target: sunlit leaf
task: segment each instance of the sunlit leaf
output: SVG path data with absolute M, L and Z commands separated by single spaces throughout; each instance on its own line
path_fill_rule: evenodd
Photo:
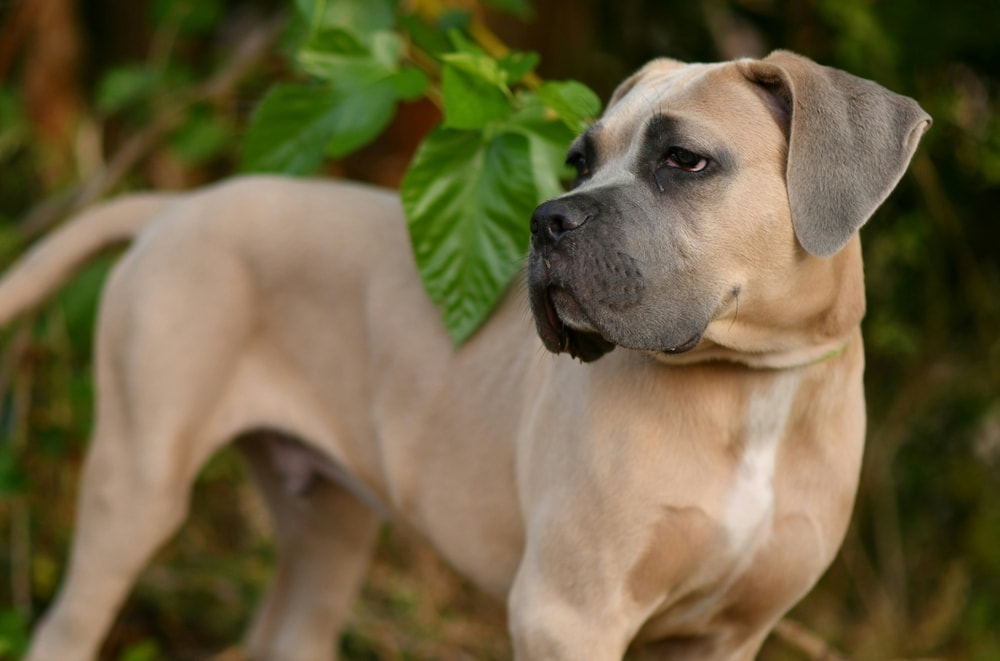
M 386 127 L 394 116 L 397 97 L 397 89 L 393 80 L 387 78 L 357 89 L 351 95 L 343 95 L 332 114 L 333 131 L 327 146 L 327 154 L 333 158 L 339 158 L 349 154 L 366 145 L 377 137 Z
M 524 52 L 514 51 L 506 55 L 498 61 L 498 65 L 505 75 L 505 80 L 508 85 L 516 83 L 520 81 L 537 67 L 540 61 L 540 57 L 537 53 L 531 52 Z
M 444 98 L 445 126 L 454 129 L 479 129 L 494 121 L 501 119 L 509 115 L 511 111 L 510 101 L 501 88 L 483 78 L 447 64 L 443 70 L 441 90 Z
M 581 132 L 597 116 L 601 109 L 601 103 L 599 97 L 585 85 L 576 81 L 547 82 L 538 89 L 537 94 L 544 105 L 556 112 L 569 128 L 576 132 Z
M 379 31 L 391 29 L 395 23 L 395 9 L 392 0 L 296 0 L 296 7 L 315 29 L 337 27 L 347 29 L 366 39 L 371 35 Z
M 401 192 L 414 252 L 424 285 L 432 299 L 442 310 L 445 324 L 454 341 L 460 343 L 470 336 L 486 318 L 520 267 L 528 239 L 527 224 L 537 196 L 532 168 L 529 140 L 523 134 L 503 133 L 491 138 L 478 131 L 460 131 L 438 128 L 421 145 L 404 180 Z
M 304 174 L 316 171 L 325 156 L 326 145 L 335 132 L 338 118 L 336 110 L 341 95 L 335 90 L 288 84 L 274 86 L 257 108 L 245 139 L 243 166 L 245 170 Z
M 568 179 L 571 171 L 564 165 L 567 150 L 577 134 L 539 102 L 536 96 L 529 94 L 522 94 L 519 98 L 522 107 L 503 124 L 503 130 L 521 133 L 528 138 L 531 147 L 532 173 L 538 193 L 537 203 L 552 198 L 565 191 L 561 179 Z
M 499 88 L 505 87 L 507 82 L 507 72 L 501 68 L 496 60 L 490 57 L 480 54 L 465 52 L 445 54 L 440 58 L 453 68 Z

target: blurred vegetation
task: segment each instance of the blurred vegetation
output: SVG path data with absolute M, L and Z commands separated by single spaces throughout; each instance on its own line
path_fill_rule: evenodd
M 789 48 L 917 98 L 936 121 L 899 188 L 863 231 L 869 306 L 866 322 L 869 438 L 861 488 L 851 532 L 834 567 L 791 617 L 855 659 L 1000 659 L 1000 217 L 1000 4 L 956 0 L 946 6 L 921 0 L 714 0 L 698 3 L 673 0 L 538 0 L 520 17 L 493 13 L 470 0 L 462 2 L 513 48 L 540 52 L 543 78 L 584 80 L 606 99 L 615 84 L 651 56 L 708 61 Z M 191 188 L 235 172 L 250 113 L 270 85 L 291 77 L 281 23 L 290 7 L 279 0 L 22 0 L 0 4 L 0 262 L 7 265 L 28 243 L 71 212 L 102 196 L 137 188 Z M 111 256 L 84 271 L 49 305 L 2 332 L 0 380 L 0 658 L 17 658 L 31 624 L 54 595 L 70 538 L 78 467 L 91 421 L 93 394 L 89 370 L 94 305 Z M 105 658 L 143 661 L 210 658 L 237 640 L 269 572 L 273 553 L 264 516 L 235 456 L 224 451 L 203 471 L 188 524 L 145 573 L 108 641 Z M 500 659 L 509 656 L 501 606 L 485 601 L 443 567 L 420 542 L 387 530 L 342 649 L 347 659 Z M 324 173 L 397 186 L 419 140 L 440 118 L 432 103 L 405 101 L 385 134 L 356 155 L 328 165 Z M 771 640 L 762 657 L 778 661 L 807 658 L 785 640 Z

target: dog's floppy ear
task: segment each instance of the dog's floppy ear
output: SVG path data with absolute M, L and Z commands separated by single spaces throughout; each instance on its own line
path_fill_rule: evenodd
M 839 251 L 869 218 L 897 184 L 908 165 L 922 135 L 930 127 L 931 119 L 914 100 L 894 93 L 871 81 L 859 78 L 839 70 L 819 65 L 804 57 L 785 51 L 775 51 L 763 60 L 740 60 L 738 66 L 745 77 L 763 88 L 768 96 L 768 106 L 785 122 L 789 140 L 786 179 L 794 229 L 801 246 L 816 256 L 830 256 Z

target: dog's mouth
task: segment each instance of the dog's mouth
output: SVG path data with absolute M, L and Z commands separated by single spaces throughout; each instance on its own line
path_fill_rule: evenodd
M 553 353 L 565 353 L 584 362 L 592 362 L 614 349 L 616 345 L 595 331 L 578 329 L 567 325 L 558 312 L 553 296 L 566 296 L 565 292 L 554 286 L 534 288 L 531 295 L 531 304 L 538 334 L 545 347 Z
M 619 343 L 611 340 L 594 328 L 573 296 L 560 286 L 550 284 L 531 288 L 530 301 L 538 335 L 547 349 L 554 353 L 567 353 L 583 362 L 592 362 L 613 350 Z M 621 345 L 628 348 L 670 355 L 684 354 L 696 348 L 701 342 L 703 333 L 697 332 L 683 342 L 664 347 Z
M 683 343 L 675 347 L 667 348 L 661 350 L 662 353 L 670 355 L 682 354 L 692 350 L 701 342 L 702 334 L 698 333 Z

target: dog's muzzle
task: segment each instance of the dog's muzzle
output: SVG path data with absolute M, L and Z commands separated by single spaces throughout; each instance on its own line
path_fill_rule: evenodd
M 591 362 L 612 350 L 616 345 L 590 329 L 574 328 L 563 320 L 556 302 L 560 300 L 563 307 L 570 305 L 579 308 L 559 275 L 553 273 L 553 263 L 567 258 L 560 251 L 563 243 L 590 220 L 593 215 L 561 198 L 544 203 L 535 209 L 531 219 L 531 249 L 528 278 L 530 303 L 538 334 L 545 347 L 554 353 L 566 352 L 584 362 Z

